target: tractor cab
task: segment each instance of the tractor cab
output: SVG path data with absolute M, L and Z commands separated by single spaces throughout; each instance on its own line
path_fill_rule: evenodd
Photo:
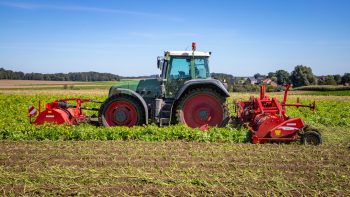
M 157 62 L 158 67 L 161 71 L 160 77 L 162 81 L 165 88 L 165 98 L 173 98 L 176 94 L 179 89 L 183 86 L 186 81 L 193 80 L 206 79 L 210 79 L 209 62 L 210 52 L 184 51 L 167 51 L 164 53 L 164 57 L 158 57 Z

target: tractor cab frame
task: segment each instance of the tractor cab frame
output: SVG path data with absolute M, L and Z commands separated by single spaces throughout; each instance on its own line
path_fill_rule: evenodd
M 174 98 L 177 92 L 183 85 L 187 81 L 197 79 L 210 79 L 209 63 L 209 59 L 211 52 L 200 52 L 192 51 L 194 52 L 186 51 L 167 51 L 164 53 L 164 57 L 157 57 L 157 65 L 161 72 L 160 79 L 165 91 L 163 93 L 166 98 Z

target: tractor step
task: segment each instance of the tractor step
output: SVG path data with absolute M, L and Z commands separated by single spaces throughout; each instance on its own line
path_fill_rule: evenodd
M 169 125 L 170 123 L 171 112 L 171 108 L 173 103 L 171 102 L 165 102 L 165 104 L 164 104 L 160 113 L 159 120 L 159 124 L 160 126 Z
M 161 114 L 162 119 L 163 117 L 166 118 L 170 118 L 171 113 L 170 109 L 169 111 L 163 111 L 162 109 Z
M 161 118 L 159 121 L 159 125 L 162 126 L 168 126 L 170 123 L 170 118 Z

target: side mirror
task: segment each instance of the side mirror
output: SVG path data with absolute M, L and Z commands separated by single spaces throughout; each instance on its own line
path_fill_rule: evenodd
M 157 68 L 161 70 L 163 69 L 164 58 L 159 56 L 158 58 L 157 56 Z

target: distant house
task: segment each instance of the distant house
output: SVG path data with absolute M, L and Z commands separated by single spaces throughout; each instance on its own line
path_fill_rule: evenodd
M 257 84 L 258 82 L 258 80 L 256 78 L 252 77 L 248 77 L 246 81 L 248 82 L 246 83 L 249 83 L 253 85 Z
M 256 78 L 257 82 L 256 84 L 262 84 L 263 82 L 266 78 L 266 76 L 258 76 L 260 77 Z
M 267 78 L 263 80 L 262 80 L 260 84 L 264 84 L 274 86 L 272 87 L 276 87 L 279 85 L 277 83 L 268 78 Z
M 272 80 L 268 78 L 261 81 L 262 84 L 266 84 L 269 85 L 272 81 Z

